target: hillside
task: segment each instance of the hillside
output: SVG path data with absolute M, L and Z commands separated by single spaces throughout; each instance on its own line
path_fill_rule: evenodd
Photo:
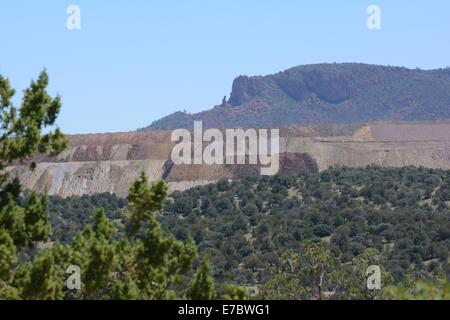
M 239 76 L 234 80 L 230 97 L 227 101 L 208 110 L 193 114 L 177 112 L 154 122 L 149 126 L 140 130 L 167 130 L 193 127 L 193 120 L 202 120 L 204 127 L 268 127 L 294 125 L 353 123 L 380 120 L 395 120 L 410 121 L 450 119 L 450 68 L 425 71 L 425 70 L 362 64 L 322 64 L 298 66 L 276 74 L 264 76 Z
M 220 283 L 232 282 L 253 286 L 276 281 L 272 272 L 280 263 L 284 252 L 289 249 L 298 251 L 309 241 L 324 243 L 336 261 L 336 271 L 353 274 L 358 257 L 363 257 L 369 253 L 373 256 L 370 261 L 380 265 L 392 275 L 394 282 L 403 281 L 407 275 L 423 279 L 441 274 L 450 275 L 449 253 L 450 243 L 450 171 L 433 170 L 408 167 L 398 169 L 370 167 L 363 169 L 336 168 L 319 174 L 281 175 L 270 177 L 248 178 L 230 183 L 225 181 L 171 194 L 158 218 L 165 230 L 184 242 L 190 236 L 194 239 L 201 253 L 209 255 L 214 266 L 214 277 Z M 68 242 L 87 223 L 92 221 L 91 213 L 95 207 L 104 207 L 109 217 L 121 221 L 127 201 L 106 193 L 92 196 L 63 198 L 51 197 L 49 207 L 54 232 L 53 239 Z M 289 298 L 288 291 L 280 290 L 285 298 Z M 354 281 L 361 286 L 366 281 Z M 344 288 L 339 289 L 348 294 L 349 289 Z

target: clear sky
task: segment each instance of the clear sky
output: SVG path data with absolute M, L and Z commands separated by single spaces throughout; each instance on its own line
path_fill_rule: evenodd
M 220 103 L 224 95 L 229 95 L 233 79 L 239 75 L 262 75 L 277 72 L 297 65 L 326 62 L 359 62 L 429 69 L 450 66 L 450 0 L 309 0 L 71 0 L 0 0 L 0 73 L 9 78 L 20 95 L 22 91 L 44 66 L 50 74 L 50 92 L 62 94 L 63 107 L 58 123 L 65 133 L 77 133 L 127 131 L 146 126 L 156 119 L 179 110 L 198 112 Z M 382 30 L 368 30 L 366 9 L 373 3 L 381 8 Z M 81 10 L 81 30 L 67 30 L 67 7 L 72 4 L 78 5 Z

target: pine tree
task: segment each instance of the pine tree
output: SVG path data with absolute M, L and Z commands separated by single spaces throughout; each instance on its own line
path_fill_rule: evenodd
M 27 247 L 32 247 L 36 241 L 45 241 L 50 234 L 50 229 L 47 213 L 45 212 L 47 201 L 45 196 L 40 196 L 33 193 L 26 201 L 22 201 L 20 183 L 17 178 L 11 177 L 6 167 L 14 163 L 28 164 L 30 169 L 34 169 L 35 163 L 29 159 L 38 152 L 54 155 L 61 152 L 67 147 L 68 143 L 59 129 L 51 130 L 44 134 L 42 132 L 45 128 L 54 125 L 61 106 L 61 100 L 59 96 L 55 98 L 50 97 L 46 91 L 48 84 L 48 75 L 44 69 L 36 81 L 32 81 L 30 87 L 24 91 L 24 95 L 20 108 L 16 108 L 11 101 L 16 91 L 10 87 L 9 80 L 0 75 L 0 298 L 19 298 L 20 296 L 28 298 L 58 298 L 56 285 L 51 277 L 53 261 L 51 254 L 38 255 L 33 266 L 29 265 L 24 265 L 14 268 L 18 252 Z
M 160 208 L 166 192 L 165 183 L 159 182 L 149 186 L 147 178 L 143 172 L 130 188 L 128 199 L 129 203 L 127 218 L 127 226 L 132 222 L 132 228 L 126 227 L 120 225 L 116 226 L 107 219 L 102 209 L 95 210 L 93 225 L 85 228 L 83 232 L 76 236 L 72 244 L 64 246 L 59 245 L 55 247 L 59 270 L 71 264 L 80 266 L 82 285 L 81 292 L 66 292 L 64 296 L 76 299 L 169 299 L 178 297 L 176 287 L 182 285 L 187 273 L 191 269 L 192 263 L 198 253 L 192 240 L 185 243 L 178 241 L 172 236 L 165 236 L 156 218 L 155 210 Z M 118 231 L 125 228 L 125 234 Z
M 186 292 L 186 298 L 193 300 L 214 300 L 216 296 L 214 281 L 211 275 L 211 267 L 208 258 L 204 257 L 198 270 L 195 277 L 188 288 Z
M 17 255 L 26 250 L 34 253 L 36 241 L 46 241 L 51 234 L 51 230 L 46 212 L 47 196 L 34 193 L 22 200 L 20 182 L 5 170 L 8 165 L 19 162 L 28 163 L 33 171 L 35 165 L 31 159 L 37 152 L 56 155 L 69 145 L 59 129 L 42 134 L 43 128 L 54 125 L 61 106 L 60 97 L 52 98 L 46 92 L 48 81 L 47 73 L 43 71 L 24 93 L 21 109 L 16 109 L 11 102 L 14 92 L 6 78 L 0 76 L 0 299 L 165 299 L 176 298 L 197 254 L 196 247 L 191 239 L 186 243 L 178 241 L 172 236 L 165 236 L 156 218 L 156 212 L 160 210 L 167 193 L 165 182 L 157 182 L 150 186 L 144 173 L 133 183 L 129 190 L 126 226 L 108 220 L 101 208 L 93 212 L 93 225 L 88 225 L 75 237 L 72 243 L 65 245 L 57 243 L 50 249 L 37 250 L 36 256 L 29 255 L 27 261 L 18 263 Z M 72 265 L 80 268 L 81 290 L 73 291 L 66 288 L 66 269 Z
M 240 286 L 232 285 L 228 284 L 224 286 L 223 293 L 222 295 L 224 300 L 248 300 L 249 298 L 249 294 L 247 288 Z

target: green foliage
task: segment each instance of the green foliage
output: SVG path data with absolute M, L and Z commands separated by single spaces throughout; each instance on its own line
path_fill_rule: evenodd
M 383 290 L 369 290 L 366 285 L 367 281 L 366 271 L 370 260 L 373 263 L 377 262 L 377 253 L 375 249 L 370 249 L 355 258 L 352 263 L 343 265 L 338 262 L 325 247 L 323 244 L 310 242 L 298 253 L 289 250 L 285 252 L 281 259 L 281 263 L 272 270 L 273 277 L 261 287 L 260 297 L 266 299 L 365 299 L 375 299 L 381 297 Z M 383 269 L 381 273 L 382 279 L 382 287 L 389 284 L 391 279 L 390 274 Z
M 215 300 L 216 294 L 214 280 L 211 274 L 211 267 L 208 259 L 205 257 L 202 261 L 198 271 L 191 283 L 186 292 L 186 298 L 193 300 Z
M 20 295 L 22 299 L 31 300 L 51 300 L 60 299 L 63 297 L 62 293 L 62 289 L 64 282 L 61 276 L 63 275 L 56 270 L 56 268 L 53 253 L 48 251 L 43 251 L 34 259 L 33 263 L 27 264 L 21 274 L 20 272 L 17 274 L 22 276 L 23 287 L 19 289 L 21 293 Z
M 325 298 L 324 288 L 331 292 L 339 283 L 335 277 L 336 263 L 330 252 L 328 252 L 323 244 L 308 242 L 304 246 L 299 253 L 289 250 L 284 253 L 281 258 L 280 263 L 273 271 L 274 277 L 262 286 L 260 295 L 264 298 L 283 299 L 304 299 L 309 298 L 321 300 Z
M 125 228 L 123 224 L 111 222 L 106 216 L 103 209 L 94 209 L 92 225 L 88 225 L 68 244 L 56 244 L 50 249 L 39 250 L 38 254 L 27 262 L 19 264 L 11 277 L 9 267 L 16 261 L 12 251 L 13 241 L 6 232 L 0 233 L 0 250 L 5 252 L 0 261 L 0 272 L 3 279 L 8 281 L 8 287 L 2 288 L 2 298 L 46 299 L 172 299 L 181 296 L 180 286 L 185 286 L 185 279 L 197 254 L 195 246 L 191 240 L 186 243 L 177 240 L 172 236 L 165 236 L 152 211 L 155 208 L 160 208 L 160 204 L 164 198 L 166 187 L 160 183 L 149 186 L 146 176 L 142 175 L 134 183 L 130 189 L 128 212 L 138 218 L 134 218 L 142 228 L 140 235 L 132 235 L 118 231 Z M 81 271 L 81 291 L 72 291 L 65 287 L 67 266 L 77 265 Z M 158 203 L 143 203 L 140 198 L 136 197 L 137 193 L 152 196 L 145 199 L 149 202 L 160 202 Z
M 0 75 L 0 170 L 4 170 L 5 166 L 15 161 L 23 161 L 32 156 L 38 151 L 44 153 L 56 154 L 67 148 L 67 142 L 59 129 L 44 134 L 40 133 L 43 128 L 54 125 L 61 106 L 61 100 L 59 96 L 55 98 L 51 98 L 46 91 L 48 84 L 48 76 L 45 70 L 39 74 L 38 80 L 32 81 L 30 87 L 25 90 L 21 106 L 18 110 L 11 101 L 15 93 L 7 79 Z M 2 173 L 2 178 L 6 177 L 7 173 Z
M 52 99 L 46 92 L 48 77 L 44 70 L 25 92 L 21 107 L 18 111 L 10 102 L 14 92 L 7 79 L 0 77 L 0 243 L 0 299 L 174 299 L 182 293 L 186 277 L 197 254 L 196 247 L 191 239 L 184 243 L 171 236 L 166 236 L 156 220 L 156 211 L 160 211 L 168 189 L 162 181 L 150 186 L 144 173 L 130 186 L 125 222 L 108 220 L 103 209 L 93 209 L 92 224 L 86 224 L 80 233 L 73 232 L 73 239 L 69 242 L 52 244 L 46 240 L 52 235 L 47 213 L 48 201 L 46 197 L 32 193 L 25 197 L 21 195 L 20 181 L 9 176 L 6 166 L 15 162 L 24 162 L 37 153 L 57 154 L 67 146 L 67 142 L 58 129 L 42 135 L 41 130 L 54 124 L 61 105 L 60 97 Z M 66 287 L 66 272 L 70 266 L 77 266 L 81 272 L 81 290 L 72 290 Z M 29 168 L 35 168 L 32 161 Z
M 354 287 L 352 291 L 353 296 L 358 299 L 373 300 L 379 298 L 382 294 L 383 290 L 369 290 L 367 287 L 367 278 L 368 276 L 366 272 L 368 267 L 375 265 L 380 267 L 381 275 L 381 284 L 382 288 L 389 286 L 393 282 L 392 276 L 389 272 L 385 270 L 380 259 L 380 254 L 378 250 L 373 248 L 368 248 L 359 255 L 353 258 L 351 265 L 347 267 L 350 273 L 354 275 L 356 281 L 354 281 Z
M 259 287 L 263 297 L 298 299 L 319 298 L 318 288 L 311 277 L 300 277 L 298 273 L 294 282 L 286 271 L 285 253 L 287 249 L 302 255 L 301 263 L 306 267 L 306 254 L 302 253 L 308 243 L 320 243 L 332 257 L 332 268 L 326 270 L 321 289 L 322 298 L 347 299 L 380 299 L 382 292 L 367 290 L 365 273 L 368 265 L 380 265 L 382 272 L 382 287 L 398 284 L 408 277 L 431 279 L 450 275 L 448 256 L 450 245 L 450 211 L 446 202 L 442 200 L 450 186 L 450 171 L 408 167 L 396 168 L 369 167 L 360 169 L 337 168 L 328 170 L 320 176 L 306 173 L 295 176 L 279 176 L 244 179 L 230 183 L 226 181 L 171 194 L 157 218 L 163 230 L 172 234 L 180 241 L 194 240 L 201 254 L 210 256 L 214 271 L 213 275 L 219 289 L 227 283 L 232 283 L 246 287 Z M 84 212 L 92 210 L 96 203 L 108 203 L 107 216 L 117 219 L 124 215 L 126 205 L 122 199 L 106 194 L 89 197 L 50 198 L 49 206 L 55 231 L 65 227 L 78 228 L 92 219 L 87 215 L 79 215 L 80 208 L 74 209 L 78 204 Z M 261 290 L 268 286 L 272 286 L 272 290 Z
M 398 169 L 390 168 L 369 167 L 360 169 L 337 168 L 329 170 L 320 176 L 305 173 L 297 176 L 279 176 L 243 179 L 238 181 L 194 188 L 182 193 L 174 193 L 165 205 L 164 214 L 158 218 L 164 228 L 183 238 L 189 235 L 195 240 L 202 254 L 206 253 L 211 257 L 218 283 L 231 282 L 252 286 L 257 285 L 269 278 L 272 269 L 287 248 L 298 252 L 308 241 L 321 242 L 340 264 L 348 264 L 369 249 L 374 249 L 378 252 L 376 262 L 392 275 L 394 284 L 400 281 L 409 273 L 433 278 L 441 268 L 450 277 L 448 258 L 450 243 L 450 209 L 440 198 L 450 187 L 450 172 L 446 171 L 407 167 Z M 178 210 L 179 203 L 190 203 L 188 210 Z
M 438 283 L 431 281 L 421 281 L 417 282 L 413 288 L 408 288 L 402 285 L 393 286 L 386 288 L 385 298 L 389 299 L 400 300 L 450 300 L 450 283 L 448 279 L 438 281 Z
M 333 258 L 329 252 L 328 252 L 323 244 L 310 243 L 305 247 L 303 254 L 303 264 L 301 270 L 301 274 L 305 279 L 304 283 L 310 281 L 311 283 L 310 287 L 317 290 L 317 298 L 321 300 L 323 296 L 324 279 L 333 271 L 333 267 L 334 263 Z
M 247 289 L 247 288 L 241 286 L 233 285 L 229 285 L 229 284 L 224 286 L 222 296 L 224 300 L 248 300 L 249 298 L 249 293 Z
M 270 299 L 281 300 L 285 299 L 292 300 L 296 300 L 305 299 L 307 296 L 307 289 L 303 284 L 301 278 L 301 273 L 305 270 L 300 260 L 301 256 L 299 253 L 292 250 L 288 250 L 281 255 L 281 256 L 276 267 L 273 267 L 272 274 L 269 280 L 262 285 L 259 296 L 264 299 Z
M 449 285 L 446 279 L 437 286 L 436 279 L 449 278 L 450 218 L 450 171 L 406 167 L 398 169 L 370 167 L 363 169 L 334 168 L 318 175 L 308 174 L 241 179 L 230 183 L 224 179 L 218 183 L 174 193 L 166 202 L 167 188 L 162 181 L 150 186 L 143 172 L 131 186 L 126 200 L 106 194 L 91 197 L 51 198 L 33 193 L 23 194 L 18 179 L 9 176 L 7 165 L 19 162 L 27 163 L 33 169 L 35 164 L 29 159 L 37 153 L 58 154 L 68 145 L 60 130 L 42 132 L 46 127 L 54 125 L 61 103 L 59 97 L 51 98 L 47 93 L 48 77 L 44 70 L 25 92 L 21 107 L 17 109 L 10 103 L 14 93 L 7 79 L 0 76 L 0 299 L 172 299 L 183 297 L 194 299 L 212 299 L 216 298 L 215 279 L 224 299 L 248 299 L 246 286 L 259 287 L 261 298 L 282 299 L 399 299 L 448 299 Z M 365 269 L 372 264 L 381 266 L 384 290 L 379 292 L 367 290 Z M 81 290 L 70 290 L 65 285 L 68 266 L 79 266 L 81 273 Z M 194 276 L 191 267 L 197 255 L 197 245 L 202 255 L 211 257 L 211 264 L 204 258 Z M 46 208 L 50 210 L 55 232 L 51 232 Z M 430 280 L 415 284 L 418 278 Z M 225 284 L 236 283 L 243 286 Z
M 160 208 L 161 203 L 165 196 L 166 188 L 163 184 L 157 183 L 149 187 L 146 176 L 142 174 L 130 187 L 127 212 L 127 219 L 132 219 L 136 226 L 143 227 L 134 229 L 129 233 L 118 233 L 118 229 L 127 229 L 120 223 L 114 224 L 106 218 L 103 209 L 99 209 L 94 212 L 94 222 L 92 226 L 87 226 L 84 231 L 75 238 L 72 244 L 58 247 L 57 252 L 66 265 L 74 264 L 79 266 L 82 272 L 82 282 L 83 286 L 80 295 L 75 298 L 92 299 L 168 299 L 177 297 L 176 287 L 183 284 L 186 273 L 190 270 L 193 259 L 197 256 L 196 249 L 192 241 L 183 243 L 170 236 L 165 236 L 155 218 L 154 209 Z
M 25 264 L 15 268 L 14 265 L 18 262 L 17 255 L 20 251 L 33 247 L 36 242 L 46 240 L 50 233 L 50 227 L 47 221 L 46 209 L 47 205 L 47 198 L 33 193 L 23 200 L 21 196 L 20 182 L 14 177 L 10 177 L 7 166 L 17 162 L 27 162 L 32 170 L 35 164 L 29 160 L 37 152 L 49 154 L 56 154 L 64 150 L 68 144 L 61 131 L 57 128 L 53 131 L 46 129 L 47 133 L 41 133 L 45 128 L 54 125 L 61 106 L 60 97 L 52 98 L 47 94 L 48 78 L 47 73 L 43 70 L 36 81 L 32 81 L 30 87 L 25 90 L 21 105 L 18 110 L 11 102 L 16 90 L 11 88 L 9 80 L 0 75 L 0 254 L 0 298 L 17 298 L 21 297 L 32 299 L 57 298 L 57 286 L 52 275 L 53 256 L 49 253 L 42 253 L 37 256 L 33 265 Z M 21 283 L 21 288 L 16 287 L 15 283 Z
M 132 238 L 139 230 L 141 223 L 144 219 L 150 219 L 154 218 L 152 212 L 159 210 L 161 210 L 163 200 L 165 199 L 167 192 L 167 188 L 162 180 L 156 184 L 150 189 L 147 188 L 148 182 L 144 172 L 142 172 L 139 180 L 136 180 L 132 185 L 129 192 L 128 199 L 130 204 L 127 213 L 127 235 Z

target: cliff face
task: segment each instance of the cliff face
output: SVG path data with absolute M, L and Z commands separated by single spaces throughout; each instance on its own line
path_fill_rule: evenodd
M 214 182 L 222 178 L 235 179 L 259 174 L 258 165 L 175 165 L 169 160 L 173 145 L 170 141 L 171 132 L 166 132 L 144 132 L 69 136 L 71 148 L 55 158 L 37 156 L 38 166 L 33 172 L 23 166 L 14 166 L 8 169 L 20 178 L 25 188 L 40 191 L 47 189 L 50 195 L 68 196 L 108 192 L 122 196 L 126 195 L 130 184 L 143 169 L 152 181 L 162 179 L 166 180 L 171 191 L 182 190 L 198 185 Z M 435 168 L 450 169 L 450 124 L 391 124 L 370 125 L 359 128 L 352 136 L 328 137 L 318 137 L 313 127 L 293 127 L 281 129 L 280 148 L 280 171 L 294 175 L 297 170 L 320 171 L 335 166 L 361 167 L 371 165 L 398 167 L 411 165 Z
M 191 128 L 194 120 L 202 120 L 205 127 L 221 128 L 226 127 L 269 127 L 295 125 L 354 123 L 373 121 L 413 121 L 450 119 L 450 69 L 425 70 L 351 63 L 347 64 L 322 64 L 298 66 L 276 74 L 264 76 L 239 76 L 234 80 L 230 97 L 228 101 L 203 112 L 192 114 L 178 112 L 156 121 L 143 130 L 169 130 L 179 128 Z

